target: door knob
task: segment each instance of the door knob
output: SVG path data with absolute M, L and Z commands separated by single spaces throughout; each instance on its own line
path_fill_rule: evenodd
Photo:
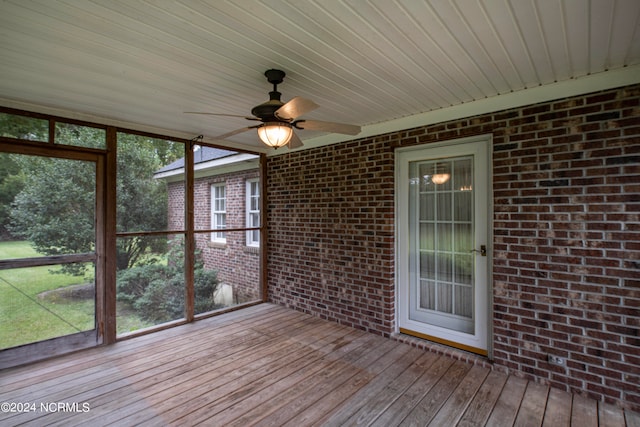
M 469 252 L 476 252 L 480 253 L 481 256 L 485 256 L 486 258 L 487 254 L 486 245 L 482 245 L 481 244 L 480 249 L 481 250 L 473 249 Z

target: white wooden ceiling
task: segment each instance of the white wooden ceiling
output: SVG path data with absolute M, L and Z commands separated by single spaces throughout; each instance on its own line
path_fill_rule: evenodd
M 588 82 L 577 90 L 619 85 L 640 80 L 640 0 L 232 0 L 65 0 L 1 0 L 0 5 L 0 105 L 33 108 L 64 115 L 133 124 L 140 129 L 167 129 L 175 135 L 212 137 L 252 123 L 240 118 L 185 115 L 184 110 L 248 115 L 252 107 L 267 100 L 270 87 L 262 73 L 269 68 L 283 69 L 288 75 L 279 87 L 285 101 L 297 95 L 314 100 L 321 107 L 308 114 L 308 118 L 363 125 L 363 135 L 405 124 L 428 121 L 428 114 L 454 111 L 455 107 L 491 103 L 495 109 L 512 103 L 515 95 L 525 95 L 549 86 L 546 97 L 564 94 L 562 83 Z M 254 147 L 260 146 L 254 131 L 230 139 Z M 302 141 L 322 140 L 322 133 L 299 131 Z

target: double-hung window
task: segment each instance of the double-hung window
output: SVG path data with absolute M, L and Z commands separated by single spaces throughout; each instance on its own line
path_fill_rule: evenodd
M 225 183 L 220 183 L 211 185 L 211 228 L 214 230 L 218 230 L 226 228 L 226 198 Z M 222 231 L 216 231 L 211 233 L 211 242 L 226 243 L 226 234 Z
M 260 187 L 258 179 L 246 180 L 246 228 L 255 228 L 260 227 Z M 260 235 L 259 230 L 247 230 L 247 240 L 246 245 L 248 246 L 259 247 Z

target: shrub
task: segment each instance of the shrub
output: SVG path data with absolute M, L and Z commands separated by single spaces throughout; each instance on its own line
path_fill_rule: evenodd
M 184 250 L 181 242 L 170 242 L 169 261 L 166 265 L 158 264 L 139 265 L 119 272 L 117 283 L 117 299 L 130 305 L 141 319 L 155 323 L 162 323 L 184 317 L 185 295 L 184 264 L 173 261 L 184 259 Z M 213 310 L 223 306 L 214 302 L 214 295 L 219 285 L 216 270 L 206 270 L 200 257 L 197 253 L 194 273 L 195 313 L 201 313 Z
M 214 299 L 215 293 L 220 285 L 217 276 L 217 271 L 213 270 L 205 270 L 203 266 L 194 270 L 194 292 L 195 296 L 194 309 L 194 313 L 202 313 L 223 307 L 223 304 L 215 304 Z

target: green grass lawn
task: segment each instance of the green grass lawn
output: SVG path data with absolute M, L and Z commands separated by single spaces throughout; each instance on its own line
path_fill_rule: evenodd
M 92 276 L 88 278 L 55 273 L 60 271 L 59 265 L 27 268 L 0 270 L 0 349 L 7 348 L 93 329 L 95 324 L 95 300 L 91 298 L 72 298 L 60 292 L 49 292 L 78 285 L 91 285 L 93 281 Z M 31 246 L 28 242 L 20 241 L 0 242 L 0 259 L 6 259 L 36 257 L 40 255 Z M 126 332 L 150 326 L 133 314 L 129 313 L 118 317 L 118 333 Z
M 10 259 L 19 258 L 36 257 L 40 255 L 28 242 L 22 241 L 4 241 L 0 243 L 0 259 Z
M 69 334 L 94 328 L 94 301 L 90 299 L 73 301 L 69 300 L 58 300 L 42 297 L 44 292 L 69 286 L 86 283 L 85 278 L 53 273 L 60 270 L 58 266 L 49 267 L 48 266 L 5 270 L 0 270 L 0 349 Z M 40 256 L 28 242 L 18 241 L 0 242 L 0 259 L 5 259 L 35 257 Z

